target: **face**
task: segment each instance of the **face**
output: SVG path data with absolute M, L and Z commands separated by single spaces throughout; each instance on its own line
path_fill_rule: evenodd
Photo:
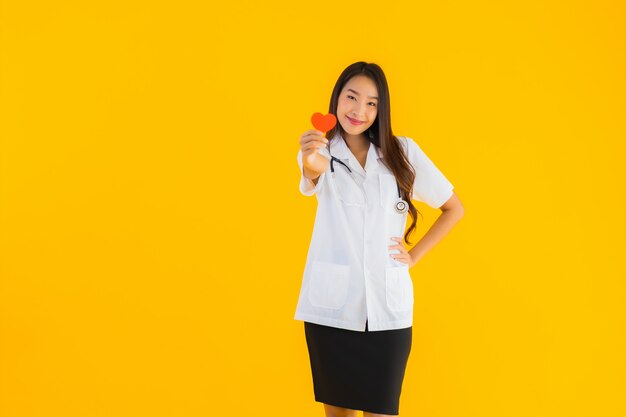
M 359 75 L 351 78 L 342 89 L 338 99 L 337 118 L 343 129 L 350 135 L 358 136 L 367 130 L 375 121 L 378 111 L 378 92 L 375 83 L 369 78 L 363 75 Z

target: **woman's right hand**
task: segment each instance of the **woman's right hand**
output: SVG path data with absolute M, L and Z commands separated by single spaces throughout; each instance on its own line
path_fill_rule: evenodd
M 310 129 L 302 134 L 300 140 L 302 155 L 303 166 L 307 168 L 307 169 L 316 170 L 315 163 L 317 159 L 318 150 L 323 147 L 325 147 L 329 140 L 324 137 L 324 132 L 314 129 Z M 324 160 L 328 161 L 325 157 Z

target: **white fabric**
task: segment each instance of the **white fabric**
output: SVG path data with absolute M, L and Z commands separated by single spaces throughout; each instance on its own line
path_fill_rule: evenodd
M 329 168 L 319 176 L 317 185 L 303 175 L 302 153 L 300 149 L 297 158 L 301 173 L 300 192 L 307 196 L 316 195 L 318 206 L 294 319 L 351 330 L 364 331 L 367 318 L 369 332 L 411 327 L 413 319 L 413 285 L 408 265 L 392 258 L 391 254 L 399 254 L 399 249 L 388 249 L 389 245 L 397 244 L 391 237 L 403 237 L 408 213 L 400 214 L 393 209 L 398 196 L 395 177 L 383 163 L 380 149 L 370 142 L 364 170 L 339 133 L 330 140 L 330 153 L 323 147 L 318 152 L 329 159 L 331 155 L 343 162 L 353 171 L 353 178 L 344 166 L 334 161 L 334 178 Z M 453 192 L 453 185 L 426 155 L 412 138 L 397 136 L 417 174 L 413 188 L 413 198 L 437 209 L 450 198 Z

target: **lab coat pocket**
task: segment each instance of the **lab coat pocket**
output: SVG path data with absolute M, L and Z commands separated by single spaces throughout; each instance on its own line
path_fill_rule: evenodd
M 335 167 L 335 176 L 331 178 L 336 191 L 341 202 L 346 206 L 362 207 L 366 202 L 366 197 L 363 189 L 362 180 L 355 177 L 354 178 L 348 173 L 343 170 L 339 170 Z
M 379 174 L 380 194 L 380 204 L 386 212 L 400 215 L 395 210 L 395 205 L 398 199 L 398 193 L 396 179 L 394 175 L 381 173 Z
M 412 310 L 414 301 L 413 285 L 408 266 L 392 267 L 386 267 L 386 302 L 390 310 L 395 311 L 399 311 Z
M 332 309 L 337 309 L 342 307 L 347 301 L 350 272 L 350 266 L 321 261 L 314 261 L 312 265 L 308 295 L 310 303 L 315 306 Z

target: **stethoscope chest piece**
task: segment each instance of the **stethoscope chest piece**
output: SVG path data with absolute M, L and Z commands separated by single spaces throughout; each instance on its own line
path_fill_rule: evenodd
M 402 199 L 401 195 L 401 191 L 399 185 L 396 180 L 396 184 L 398 193 L 398 199 L 394 205 L 394 208 L 397 213 L 402 214 L 407 213 L 409 208 L 409 204 L 404 200 Z M 345 163 L 331 155 L 330 168 L 331 166 L 331 176 L 334 180 L 335 175 L 334 170 L 334 162 L 336 161 L 340 164 L 345 167 L 350 174 L 353 178 L 352 171 Z M 365 205 L 367 205 L 367 197 L 364 190 L 362 189 L 365 201 L 366 201 Z
M 400 199 L 396 202 L 395 206 L 395 210 L 400 214 L 403 214 L 407 212 L 409 207 L 406 201 Z

